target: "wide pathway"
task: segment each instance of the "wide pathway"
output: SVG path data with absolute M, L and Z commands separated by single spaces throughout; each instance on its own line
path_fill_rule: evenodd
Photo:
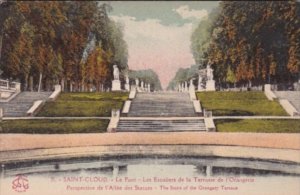
M 60 134 L 46 135 L 40 134 L 36 135 L 22 134 L 4 134 L 0 135 L 0 151 L 24 150 L 29 149 L 52 148 L 94 146 L 121 145 L 179 145 L 183 144 L 190 145 L 214 145 L 235 146 L 258 147 L 268 148 L 289 149 L 300 150 L 300 134 L 272 133 L 225 133 L 203 132 L 167 132 L 169 133 L 161 132 L 154 133 L 148 132 L 127 132 L 125 133 L 81 134 Z

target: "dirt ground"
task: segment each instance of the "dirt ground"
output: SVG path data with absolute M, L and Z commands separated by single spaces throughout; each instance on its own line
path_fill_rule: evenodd
M 291 149 L 300 150 L 300 134 L 290 134 L 278 133 L 274 134 L 258 133 L 223 133 L 201 132 L 157 132 L 153 133 L 145 132 L 132 132 L 128 133 L 113 133 L 91 134 L 67 134 L 63 135 L 59 134 L 49 135 L 39 135 L 17 134 L 4 134 L 0 135 L 0 151 L 20 150 L 31 149 L 56 148 L 81 147 L 82 146 L 98 146 L 121 145 L 181 145 L 185 144 L 190 145 L 215 145 L 236 146 L 259 147 L 266 148 Z

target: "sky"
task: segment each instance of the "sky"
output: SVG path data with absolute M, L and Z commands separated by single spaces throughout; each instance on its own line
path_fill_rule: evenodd
M 219 4 L 215 1 L 168 1 L 141 1 L 137 2 L 129 1 L 113 1 L 108 3 L 112 6 L 113 10 L 109 13 L 109 17 L 115 21 L 121 23 L 124 28 L 124 38 L 127 43 L 129 56 L 128 61 L 128 65 L 130 69 L 137 70 L 147 69 L 151 68 L 158 74 L 163 88 L 166 88 L 168 84 L 175 75 L 176 71 L 181 67 L 186 68 L 195 63 L 190 48 L 190 38 L 193 30 L 201 20 L 205 19 L 211 10 Z

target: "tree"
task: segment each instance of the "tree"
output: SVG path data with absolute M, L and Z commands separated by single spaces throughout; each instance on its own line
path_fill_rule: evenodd
M 199 61 L 199 55 L 204 62 L 210 61 L 213 65 L 215 77 L 220 84 L 230 82 L 231 79 L 227 80 L 228 75 L 235 74 L 237 83 L 250 85 L 253 83 L 257 84 L 285 82 L 293 81 L 299 78 L 299 48 L 300 30 L 299 15 L 299 3 L 294 1 L 282 2 L 272 2 L 268 1 L 262 2 L 230 2 L 226 1 L 220 3 L 218 9 L 217 16 L 212 16 L 213 12 L 209 15 L 210 21 L 208 26 L 202 21 L 192 36 L 192 49 L 194 54 L 195 62 Z M 199 41 L 203 37 L 208 37 L 209 43 L 206 48 L 206 41 Z M 207 31 L 209 35 L 202 33 Z
M 122 27 L 110 20 L 107 14 L 111 7 L 105 4 L 100 5 L 98 2 L 93 1 L 79 2 L 81 1 L 67 2 L 58 1 L 42 2 L 35 2 L 13 1 L 0 5 L 0 64 L 4 77 L 21 80 L 23 89 L 28 90 L 41 86 L 45 90 L 50 90 L 54 84 L 61 83 L 63 90 L 84 90 L 88 84 L 95 85 L 98 90 L 107 88 L 111 83 L 107 81 L 111 78 L 112 65 L 116 62 L 121 69 L 128 69 L 127 60 L 128 53 L 126 43 L 123 38 Z M 91 83 L 87 78 L 93 78 Z M 94 41 L 94 45 L 89 43 Z

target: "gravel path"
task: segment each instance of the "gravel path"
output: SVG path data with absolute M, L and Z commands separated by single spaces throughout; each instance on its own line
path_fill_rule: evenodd
M 300 134 L 294 134 L 276 133 L 272 134 L 262 133 L 224 133 L 202 132 L 159 132 L 151 133 L 147 132 L 141 133 L 132 132 L 125 133 L 113 133 L 91 134 L 66 134 L 64 135 L 60 134 L 48 135 L 8 134 L 4 134 L 0 135 L 0 151 L 20 150 L 31 149 L 60 148 L 94 146 L 130 145 L 207 145 L 215 145 L 238 146 L 286 149 L 291 149 L 300 150 Z

